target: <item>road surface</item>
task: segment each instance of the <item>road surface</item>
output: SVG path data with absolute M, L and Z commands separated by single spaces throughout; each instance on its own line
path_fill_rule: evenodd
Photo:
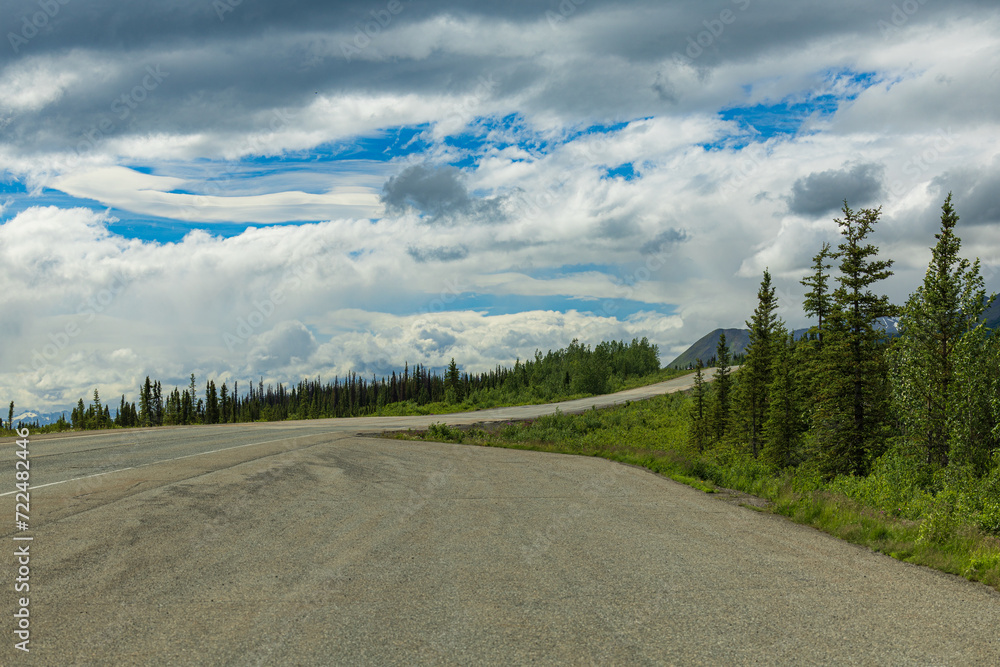
M 15 570 L 13 531 L 6 532 L 3 664 L 75 665 L 584 664 L 1000 664 L 1000 595 L 978 584 L 901 563 L 774 516 L 735 506 L 637 468 L 598 459 L 522 451 L 356 437 L 357 432 L 537 416 L 552 406 L 528 406 L 473 414 L 168 428 L 32 439 L 30 654 L 14 650 L 13 616 L 18 607 L 10 580 Z M 690 378 L 620 396 L 587 399 L 601 405 L 683 386 Z M 13 443 L 7 442 L 5 474 L 13 487 Z M 562 404 L 563 411 L 586 408 L 587 403 Z M 12 523 L 14 495 L 5 495 Z

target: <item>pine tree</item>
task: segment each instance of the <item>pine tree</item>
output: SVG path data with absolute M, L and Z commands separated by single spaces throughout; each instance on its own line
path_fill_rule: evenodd
M 214 380 L 210 380 L 207 385 L 206 392 L 205 422 L 209 424 L 216 424 L 219 420 L 219 410 L 217 390 L 215 385 Z
M 101 428 L 103 425 L 104 410 L 100 400 L 98 391 L 95 387 L 93 398 L 93 402 L 91 408 L 95 416 L 95 424 L 93 424 L 92 428 Z
M 80 398 L 76 407 L 73 411 L 71 416 L 74 429 L 87 429 L 88 427 L 86 416 L 86 409 L 82 398 Z
M 452 358 L 446 372 L 445 382 L 446 384 L 446 402 L 451 403 L 458 403 L 462 401 L 461 389 L 461 377 L 459 369 L 454 358 Z
M 831 297 L 828 285 L 829 276 L 828 271 L 833 265 L 826 262 L 833 254 L 829 243 L 823 243 L 820 252 L 813 259 L 813 266 L 814 274 L 800 281 L 802 285 L 811 288 L 805 295 L 803 309 L 807 315 L 817 317 L 817 324 L 814 331 L 820 344 L 822 343 L 824 324 L 828 317 L 831 310 Z
M 12 431 L 14 427 L 13 421 L 14 407 L 14 401 L 11 401 L 9 405 L 8 418 L 8 429 L 9 427 Z
M 220 421 L 223 423 L 229 423 L 229 409 L 228 390 L 226 382 L 223 382 L 220 392 Z
M 764 443 L 761 457 L 770 464 L 780 467 L 787 467 L 796 463 L 807 426 L 804 421 L 801 402 L 802 395 L 799 387 L 797 367 L 793 353 L 796 345 L 793 336 L 780 325 L 775 332 L 775 342 L 772 366 L 772 380 L 769 389 L 769 399 L 764 427 Z
M 190 396 L 190 403 L 191 409 L 189 413 L 189 423 L 196 423 L 196 409 L 195 407 L 197 403 L 196 388 L 196 381 L 195 374 L 191 372 L 188 392 Z
M 923 445 L 928 463 L 945 466 L 954 455 L 962 462 L 984 467 L 994 443 L 992 432 L 994 423 L 987 400 L 996 371 L 990 362 L 992 344 L 981 319 L 994 297 L 986 298 L 978 261 L 973 264 L 959 256 L 961 242 L 954 230 L 959 219 L 952 206 L 950 192 L 942 206 L 941 227 L 923 283 L 909 298 L 900 319 L 901 336 L 894 346 L 891 358 L 893 370 L 893 394 L 900 418 L 908 434 Z
M 162 394 L 162 387 L 160 381 L 156 381 L 153 385 L 152 408 L 154 425 L 159 426 L 163 425 L 164 409 Z
M 716 371 L 713 396 L 710 411 L 711 434 L 716 442 L 721 442 L 725 437 L 729 426 L 733 380 L 730 367 L 731 363 L 730 353 L 724 332 L 722 332 L 717 345 L 716 356 Z
M 758 304 L 750 321 L 745 322 L 749 329 L 749 343 L 745 353 L 745 359 L 736 380 L 732 410 L 732 436 L 749 443 L 752 455 L 757 458 L 762 444 L 763 427 L 768 404 L 768 395 L 773 369 L 772 362 L 775 330 L 779 323 L 775 313 L 777 302 L 769 271 L 765 269 L 758 293 Z
M 140 409 L 139 414 L 141 426 L 147 427 L 152 425 L 152 412 L 151 408 L 152 398 L 152 388 L 149 376 L 146 376 L 145 383 L 140 389 Z
M 703 451 L 707 443 L 709 432 L 706 391 L 706 384 L 704 380 L 702 360 L 697 358 L 695 368 L 694 386 L 692 395 L 694 400 L 691 411 L 691 424 L 689 434 L 690 441 L 699 451 Z
M 818 441 L 823 451 L 825 471 L 829 474 L 865 474 L 871 461 L 881 453 L 888 436 L 885 429 L 888 423 L 888 381 L 884 353 L 886 338 L 885 331 L 877 326 L 880 319 L 896 315 L 899 310 L 890 304 L 887 296 L 874 294 L 870 287 L 892 275 L 892 261 L 875 259 L 879 248 L 866 242 L 881 214 L 880 208 L 852 211 L 845 202 L 843 209 L 844 218 L 835 220 L 841 229 L 842 240 L 834 257 L 839 260 L 838 286 L 833 293 L 833 302 L 818 368 L 816 406 L 813 413 Z

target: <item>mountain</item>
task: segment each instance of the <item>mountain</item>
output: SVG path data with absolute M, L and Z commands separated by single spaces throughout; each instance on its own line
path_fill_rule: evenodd
M 69 411 L 61 412 L 39 413 L 32 411 L 25 411 L 20 414 L 14 415 L 13 421 L 15 425 L 19 423 L 34 423 L 37 421 L 40 426 L 43 426 L 57 422 L 61 416 L 65 415 L 68 421 L 69 417 Z M 2 417 L 6 422 L 6 413 Z
M 688 368 L 694 366 L 699 357 L 706 366 L 713 364 L 716 354 L 716 349 L 721 332 L 725 332 L 728 346 L 732 355 L 744 353 L 749 343 L 749 329 L 716 329 L 697 341 L 668 365 L 670 367 Z M 876 326 L 886 331 L 890 337 L 899 336 L 898 325 L 898 318 L 879 318 Z M 992 315 L 993 326 L 1000 322 L 1000 304 L 995 304 L 986 315 L 988 324 Z M 803 338 L 808 332 L 809 328 L 802 328 L 792 331 L 796 340 Z
M 987 327 L 995 330 L 1000 328 L 1000 297 L 999 295 L 992 305 L 984 314 L 984 319 Z
M 744 353 L 749 341 L 749 331 L 745 329 L 717 329 L 702 337 L 674 360 L 667 365 L 671 367 L 677 367 L 682 368 L 693 367 L 699 357 L 705 365 L 709 365 L 709 361 L 714 359 L 716 355 L 716 350 L 721 334 L 725 333 L 728 348 L 733 355 Z

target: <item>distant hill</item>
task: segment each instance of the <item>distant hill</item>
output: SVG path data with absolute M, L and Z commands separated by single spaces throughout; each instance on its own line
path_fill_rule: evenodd
M 996 299 L 993 304 L 984 314 L 984 319 L 987 327 L 995 330 L 1000 328 L 1000 296 Z
M 716 350 L 721 334 L 725 332 L 727 346 L 732 354 L 743 354 L 749 342 L 749 331 L 745 329 L 717 329 L 702 337 L 674 360 L 667 365 L 671 367 L 687 368 L 689 365 L 693 367 L 699 357 L 707 366 L 710 359 L 714 359 L 716 355 Z

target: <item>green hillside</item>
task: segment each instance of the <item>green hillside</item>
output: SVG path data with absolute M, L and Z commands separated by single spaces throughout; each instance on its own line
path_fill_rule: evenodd
M 695 364 L 699 357 L 705 365 L 710 365 L 710 360 L 715 360 L 716 350 L 721 334 L 724 333 L 732 356 L 743 354 L 749 342 L 749 331 L 745 329 L 720 329 L 713 331 L 701 338 L 675 359 L 667 365 L 671 367 L 686 368 Z

